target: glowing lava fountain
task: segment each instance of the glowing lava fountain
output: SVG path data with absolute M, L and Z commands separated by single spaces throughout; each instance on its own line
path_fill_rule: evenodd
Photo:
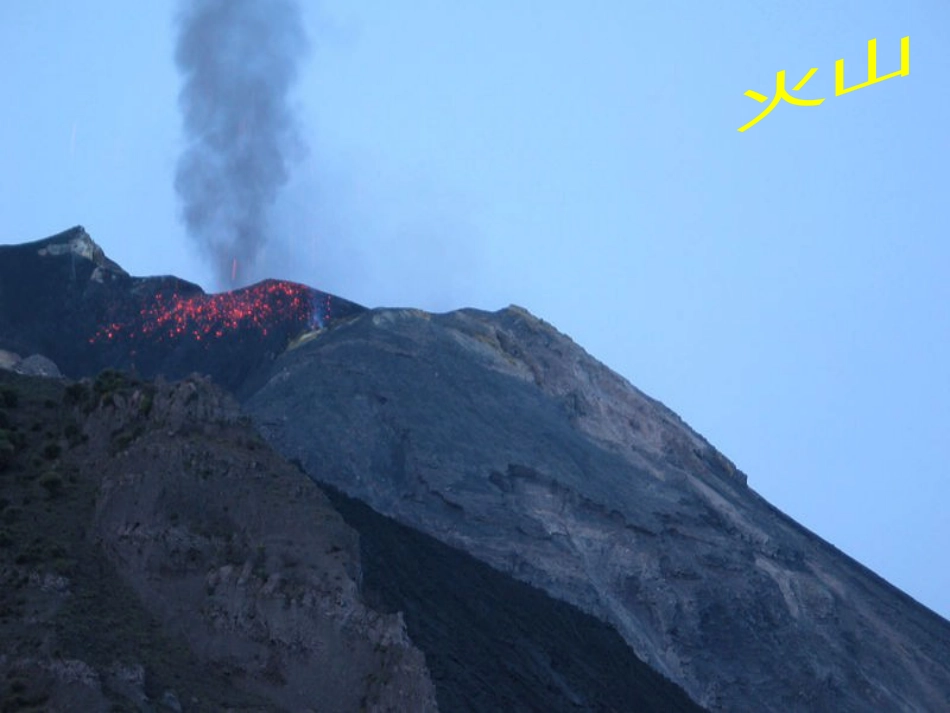
M 105 341 L 168 340 L 178 342 L 204 342 L 229 336 L 252 337 L 256 335 L 263 338 L 274 332 L 288 334 L 310 328 L 322 328 L 331 317 L 331 296 L 300 284 L 286 281 L 270 280 L 239 290 L 211 295 L 202 293 L 183 295 L 175 291 L 165 292 L 159 291 L 147 297 L 136 313 L 109 319 L 89 340 L 90 344 Z

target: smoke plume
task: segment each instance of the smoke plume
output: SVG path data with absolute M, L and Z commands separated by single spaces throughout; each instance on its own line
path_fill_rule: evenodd
M 177 167 L 175 186 L 182 203 L 182 212 L 189 234 L 196 239 L 212 262 L 221 286 L 234 286 L 252 266 L 266 240 L 269 210 L 282 186 L 287 182 L 291 165 L 305 152 L 287 96 L 308 47 L 299 8 L 294 0 L 183 0 L 178 18 L 176 61 L 184 79 L 180 97 L 186 145 Z

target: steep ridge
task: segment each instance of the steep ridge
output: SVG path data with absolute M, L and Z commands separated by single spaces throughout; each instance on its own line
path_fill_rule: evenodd
M 296 470 L 279 462 L 246 428 L 221 393 L 194 376 L 179 384 L 149 383 L 108 369 L 85 385 L 19 377 L 1 370 L 43 365 L 36 373 L 58 375 L 58 368 L 35 351 L 53 355 L 67 375 L 94 375 L 103 365 L 133 367 L 139 374 L 176 376 L 198 370 L 241 393 L 253 393 L 268 363 L 286 347 L 302 345 L 323 333 L 304 330 L 344 323 L 363 309 L 303 286 L 290 286 L 332 310 L 309 315 L 295 304 L 267 295 L 251 317 L 242 312 L 261 287 L 213 297 L 175 278 L 132 278 L 107 257 L 78 227 L 36 243 L 0 248 L 0 379 L 22 395 L 9 434 L 0 427 L 0 464 L 14 477 L 0 478 L 0 556 L 0 576 L 13 586 L 0 597 L 0 681 L 3 706 L 70 705 L 93 711 L 126 706 L 146 710 L 302 710 L 306 698 L 320 710 L 433 710 L 436 704 L 419 646 L 438 670 L 437 698 L 441 710 L 700 711 L 683 691 L 641 662 L 612 628 L 425 535 L 402 526 L 339 494 L 333 496 L 357 530 L 366 562 L 356 553 L 354 533 Z M 400 611 L 412 622 L 407 640 Z M 20 625 L 28 609 L 35 611 L 27 627 Z
M 198 286 L 173 276 L 134 278 L 108 258 L 83 228 L 79 226 L 39 241 L 0 248 L 0 343 L 3 349 L 26 356 L 37 352 L 53 360 L 70 378 L 96 374 L 104 368 L 131 369 L 148 378 L 159 374 L 177 379 L 196 371 L 212 375 L 218 384 L 235 390 L 259 367 L 285 348 L 288 341 L 302 330 L 359 312 L 364 308 L 346 300 L 291 282 L 271 280 L 228 293 L 208 295 Z
M 658 675 L 635 655 L 615 630 L 607 624 L 506 575 L 468 555 L 373 511 L 368 505 L 330 489 L 328 496 L 350 525 L 359 532 L 364 597 L 376 610 L 403 613 L 411 640 L 424 651 L 442 713 L 489 711 L 543 711 L 549 713 L 584 711 L 699 713 L 702 709 L 679 687 Z
M 80 227 L 37 243 L 0 248 L 0 362 L 38 353 L 52 357 L 67 376 L 93 375 L 104 366 L 131 367 L 143 375 L 205 373 L 237 394 L 267 440 L 310 475 L 400 523 L 574 606 L 612 626 L 638 655 L 712 711 L 925 711 L 950 709 L 950 624 L 780 513 L 748 487 L 745 475 L 660 403 L 644 395 L 549 325 L 516 307 L 491 313 L 467 310 L 436 316 L 415 310 L 368 310 L 304 286 L 273 281 L 223 295 L 208 295 L 176 278 L 133 278 L 107 259 Z M 381 607 L 425 613 L 411 622 L 438 656 L 447 641 L 429 635 L 441 612 L 426 612 L 406 591 L 387 599 L 382 581 L 401 581 L 390 569 L 371 591 Z M 357 515 L 353 521 L 370 542 L 377 532 L 411 541 L 408 531 Z M 452 580 L 452 569 L 463 566 L 446 555 L 421 576 Z
M 551 327 L 517 307 L 491 314 L 468 309 L 439 316 L 412 310 L 374 310 L 341 324 L 277 358 L 265 385 L 244 403 L 269 441 L 313 475 L 382 512 L 611 623 L 639 655 L 713 711 L 928 711 L 950 709 L 950 624 L 777 511 L 747 486 L 745 476 L 664 406 L 642 394 Z
M 358 587 L 360 564 L 357 538 L 315 484 L 268 448 L 240 417 L 234 401 L 201 379 L 155 384 L 132 381 L 114 372 L 105 372 L 92 383 L 66 383 L 0 371 L 0 656 L 0 706 L 5 710 L 117 711 L 275 711 L 436 710 L 434 691 L 423 654 L 411 644 L 399 614 L 381 614 L 365 604 Z

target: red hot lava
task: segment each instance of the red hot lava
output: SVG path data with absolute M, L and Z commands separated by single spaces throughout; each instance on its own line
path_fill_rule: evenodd
M 114 321 L 100 328 L 90 341 L 143 338 L 200 341 L 222 337 L 229 333 L 240 332 L 244 334 L 255 332 L 261 336 L 267 336 L 269 330 L 290 327 L 299 329 L 323 325 L 330 315 L 330 296 L 326 295 L 317 303 L 321 293 L 296 283 L 281 281 L 268 281 L 237 291 L 210 295 L 202 294 L 186 296 L 157 293 L 129 320 Z

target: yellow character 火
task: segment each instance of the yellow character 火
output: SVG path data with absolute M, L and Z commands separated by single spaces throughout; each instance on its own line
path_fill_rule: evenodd
M 788 93 L 785 84 L 785 70 L 777 71 L 776 84 L 776 92 L 770 104 L 757 116 L 752 120 L 737 130 L 743 132 L 755 124 L 771 112 L 781 99 L 793 105 L 806 106 L 817 106 L 823 102 L 825 98 L 808 100 L 795 98 Z M 817 71 L 817 68 L 812 68 L 798 84 L 792 90 L 799 91 Z M 768 97 L 749 89 L 744 94 L 760 103 L 767 101 Z

